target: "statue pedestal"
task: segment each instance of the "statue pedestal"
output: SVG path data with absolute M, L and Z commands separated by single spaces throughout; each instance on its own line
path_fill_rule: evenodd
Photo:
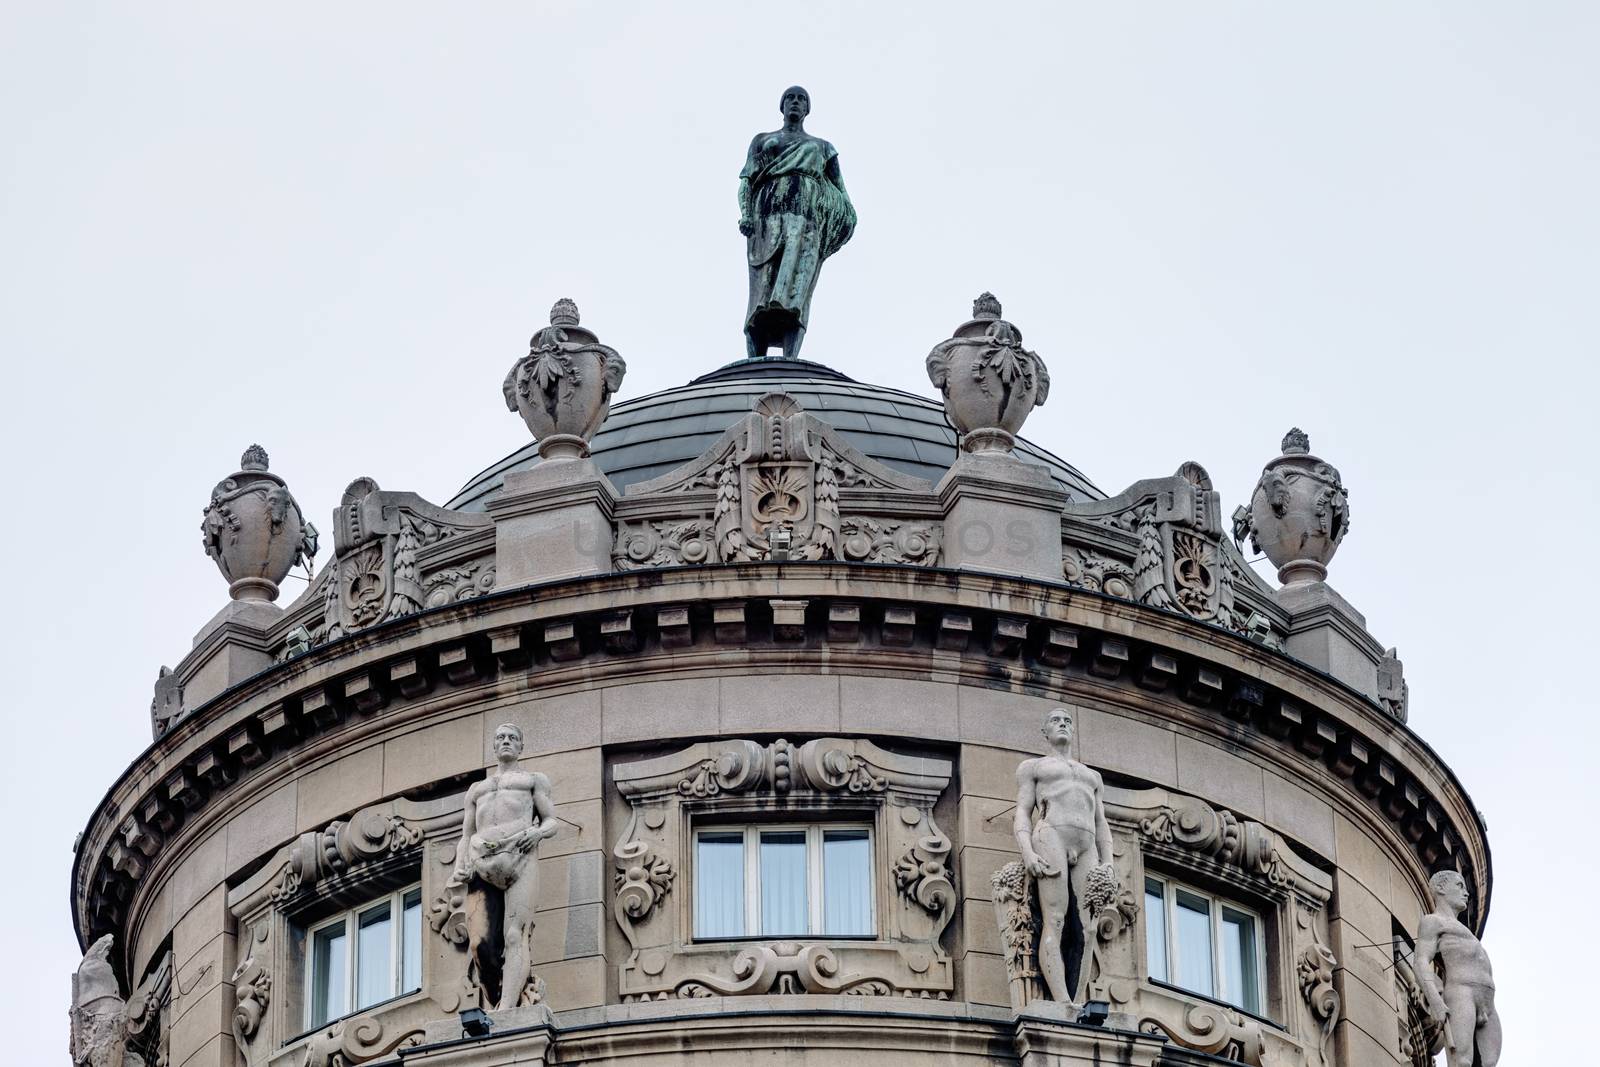
M 601 470 L 588 457 L 544 460 L 530 470 L 507 474 L 502 492 L 486 506 L 495 523 L 497 590 L 565 578 L 610 572 L 614 536 L 612 522 L 617 493 Z
M 200 630 L 194 639 L 192 650 L 178 667 L 185 709 L 196 708 L 236 684 L 270 667 L 274 663 L 270 633 L 284 615 L 282 609 L 273 604 L 256 600 L 232 600 Z
M 1286 585 L 1276 592 L 1275 599 L 1291 616 L 1283 648 L 1289 655 L 1332 676 L 1373 699 L 1379 699 L 1378 668 L 1385 651 L 1366 629 L 1364 616 L 1330 586 L 1323 581 L 1306 581 Z
M 1008 453 L 961 453 L 936 488 L 944 513 L 943 560 L 946 567 L 995 572 L 1056 582 L 1062 581 L 1061 514 L 1070 497 L 1041 465 L 1025 462 Z

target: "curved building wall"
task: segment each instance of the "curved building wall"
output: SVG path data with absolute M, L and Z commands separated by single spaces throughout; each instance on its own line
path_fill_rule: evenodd
M 869 1048 L 889 1061 L 956 1060 L 1181 1063 L 1182 1048 L 1269 1063 L 1405 1064 L 1410 1008 L 1389 947 L 1396 934 L 1415 938 L 1431 869 L 1458 864 L 1487 901 L 1488 850 L 1468 797 L 1426 746 L 1368 695 L 1234 632 L 1062 583 L 893 565 L 765 563 L 610 574 L 508 589 L 374 625 L 251 675 L 185 715 L 112 788 L 79 847 L 73 907 L 81 935 L 115 931 L 125 942 L 124 977 L 137 980 L 170 951 L 174 972 L 170 1064 L 286 1064 L 378 1061 L 413 1043 L 405 1062 L 489 1063 L 492 1043 L 464 1041 L 456 1013 L 473 1004 L 472 972 L 448 922 L 422 924 L 421 989 L 306 1034 L 306 932 L 329 915 L 419 882 L 424 910 L 446 895 L 466 788 L 494 763 L 489 741 L 501 721 L 523 728 L 526 766 L 548 776 L 561 828 L 538 849 L 539 910 L 530 945 L 543 996 L 515 1019 L 528 1057 L 669 1062 L 800 1044 L 828 1063 L 844 1048 Z M 1077 715 L 1077 757 L 1104 775 L 1120 885 L 1130 894 L 1094 924 L 1091 988 L 1110 1004 L 1109 1026 L 1087 1027 L 1051 1004 L 1017 1012 L 992 878 L 1017 852 L 1011 829 L 1018 761 L 1043 751 L 1040 719 L 1060 703 Z M 687 834 L 696 825 L 824 820 L 844 816 L 872 829 L 876 927 L 867 941 L 818 937 L 706 945 L 691 934 L 696 871 Z M 1243 1014 L 1152 977 L 1139 890 L 1153 876 L 1251 908 L 1262 924 L 1261 1011 Z M 774 763 L 798 768 L 778 788 Z

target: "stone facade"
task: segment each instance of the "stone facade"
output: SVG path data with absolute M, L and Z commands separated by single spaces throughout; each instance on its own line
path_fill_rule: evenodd
M 540 462 L 510 473 L 485 509 L 446 507 L 357 478 L 333 515 L 333 552 L 303 597 L 283 608 L 264 595 L 316 538 L 262 456 L 218 490 L 206 535 L 234 597 L 155 686 L 152 744 L 112 786 L 82 836 L 72 874 L 72 917 L 89 958 L 73 1015 L 77 1062 L 195 1067 L 347 1067 L 371 1061 L 439 1064 L 737 1061 L 778 1049 L 821 1064 L 862 1047 L 886 1063 L 1167 1064 L 1212 1062 L 1343 1067 L 1422 1063 L 1442 1042 L 1432 955 L 1447 958 L 1443 999 L 1463 1002 L 1481 970 L 1460 962 L 1487 921 L 1492 875 L 1484 828 L 1461 784 L 1409 727 L 1401 659 L 1323 579 L 1350 517 L 1340 477 L 1293 432 L 1232 531 L 1267 548 L 1287 584 L 1264 583 L 1225 534 L 1220 495 L 1196 462 L 1109 496 L 1067 485 L 1016 436 L 1029 409 L 1047 400 L 1048 374 L 989 294 L 927 363 L 961 437 L 937 482 L 907 471 L 889 445 L 871 453 L 798 395 L 832 372 L 784 359 L 718 373 L 739 409 L 708 416 L 701 455 L 618 490 L 596 445 L 624 368 L 563 300 L 506 381 L 505 400 L 539 437 Z M 809 903 L 849 869 L 863 924 L 844 933 L 812 917 L 806 933 L 706 932 L 704 911 L 726 896 L 765 927 L 763 858 L 714 883 L 701 847 L 775 827 L 811 848 L 848 826 L 864 863 L 804 867 Z M 1089 788 L 1094 859 L 1066 858 L 1072 905 L 1038 888 L 1051 866 L 1019 854 L 1019 834 L 1059 825 L 1068 851 L 1078 826 L 1055 807 Z M 1055 1001 L 1040 974 L 1041 921 L 1056 915 L 1074 947 Z M 1052 712 L 1072 729 L 1053 736 L 1055 771 L 1026 763 L 1048 751 L 1038 723 Z M 1166 932 L 1198 900 L 1212 933 Z M 388 949 L 364 933 L 393 918 Z M 395 975 L 367 989 L 377 958 Z M 360 1007 L 327 992 L 345 981 Z M 1166 956 L 1181 943 L 1189 971 Z

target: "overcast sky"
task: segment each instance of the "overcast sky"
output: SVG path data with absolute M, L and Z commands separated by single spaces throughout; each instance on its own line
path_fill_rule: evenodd
M 990 288 L 1052 370 L 1053 390 L 1024 433 L 1072 461 L 1108 493 L 1194 458 L 1210 471 L 1231 512 L 1293 424 L 1345 475 L 1354 519 L 1330 578 L 1406 662 L 1414 727 L 1457 771 L 1490 825 L 1496 884 L 1489 931 L 1511 1066 L 1556 1062 L 1595 1003 L 1594 848 L 1596 602 L 1595 362 L 1600 344 L 1600 7 L 1586 3 L 1094 4 L 623 4 L 590 4 L 3 5 L 0 22 L 0 353 L 4 353 L 5 633 L 4 810 L 10 814 L 0 995 L 9 1063 L 61 1061 L 74 945 L 67 892 L 71 842 L 114 777 L 147 743 L 151 684 L 227 597 L 197 529 L 210 489 L 256 441 L 319 525 L 356 475 L 443 503 L 475 472 L 528 440 L 500 398 L 500 380 L 560 295 L 629 363 L 623 399 L 674 385 L 741 355 L 745 281 L 734 185 L 751 134 L 775 127 L 781 89 L 800 81 L 814 97 L 809 130 L 834 142 L 861 222 L 853 241 L 823 271 L 804 354 L 859 378 L 931 395 L 922 360 Z

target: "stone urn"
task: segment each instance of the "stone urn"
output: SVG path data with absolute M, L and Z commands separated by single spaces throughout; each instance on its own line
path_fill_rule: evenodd
M 1046 366 L 1036 354 L 1023 348 L 1021 331 L 1001 317 L 1001 304 L 991 293 L 984 293 L 974 301 L 973 318 L 956 329 L 952 338 L 940 343 L 930 353 L 925 364 L 931 381 L 943 394 L 946 417 L 959 435 L 961 450 L 974 453 L 1010 453 L 1016 436 L 1033 407 L 1044 404 L 1050 387 Z
M 617 351 L 599 343 L 596 334 L 580 326 L 578 308 L 572 300 L 563 298 L 552 307 L 549 325 L 531 338 L 529 354 L 518 360 L 505 379 L 503 390 L 508 409 L 520 415 L 538 442 L 538 452 L 544 460 L 579 459 L 589 456 L 588 443 L 605 419 L 612 395 L 619 389 L 627 368 Z
M 1255 489 L 1247 512 L 1243 507 L 1235 514 L 1235 539 L 1241 541 L 1247 532 L 1254 551 L 1265 554 L 1277 569 L 1280 582 L 1289 585 L 1325 580 L 1329 563 L 1350 526 L 1347 494 L 1336 469 L 1309 452 L 1309 437 L 1296 427 L 1283 438 L 1281 455 L 1267 464 Z
M 267 452 L 254 444 L 241 457 L 240 470 L 217 484 L 204 511 L 202 526 L 204 548 L 230 583 L 229 591 L 234 600 L 268 602 L 277 599 L 280 584 L 299 560 L 309 564 L 316 554 L 317 531 L 304 517 L 282 478 L 269 472 Z

